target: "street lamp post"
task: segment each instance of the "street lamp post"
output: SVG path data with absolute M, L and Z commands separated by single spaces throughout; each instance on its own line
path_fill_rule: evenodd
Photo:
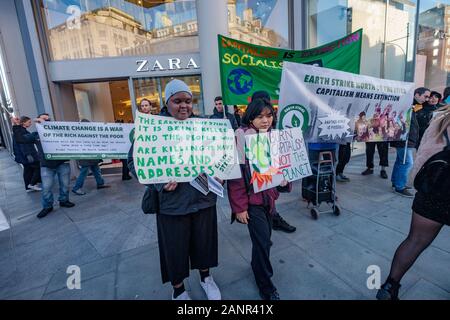
M 408 54 L 409 38 L 410 35 L 409 28 L 410 25 L 408 21 L 407 25 L 407 29 L 406 36 L 395 39 L 388 41 L 384 41 L 382 44 L 382 48 L 381 52 L 382 54 L 380 75 L 381 79 L 385 77 L 385 65 L 386 45 L 388 44 L 393 45 L 399 48 L 402 52 L 405 57 L 404 72 L 404 80 L 406 79 L 407 71 Z M 397 44 L 393 42 L 404 39 L 406 38 L 406 51 L 398 44 Z

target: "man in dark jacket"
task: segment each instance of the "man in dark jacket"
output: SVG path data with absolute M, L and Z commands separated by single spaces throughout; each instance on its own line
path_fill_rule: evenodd
M 234 114 L 237 124 L 238 127 L 242 126 L 241 125 L 241 117 L 239 111 L 239 109 L 237 105 L 234 105 Z
M 210 119 L 225 119 L 224 114 L 225 111 L 226 117 L 229 120 L 234 131 L 237 130 L 238 126 L 236 119 L 234 115 L 225 110 L 227 108 L 223 105 L 223 101 L 221 96 L 217 96 L 214 101 L 215 103 L 214 114 L 210 116 Z
M 416 112 L 417 121 L 419 126 L 419 140 L 418 145 L 420 145 L 420 142 L 433 117 L 433 113 L 442 106 L 440 103 L 442 96 L 441 94 L 435 91 L 432 91 L 429 98 L 428 102 L 424 103 L 422 108 Z
M 415 197 L 408 189 L 407 184 L 409 173 L 413 165 L 413 150 L 418 147 L 419 139 L 419 126 L 416 115 L 416 112 L 422 109 L 424 104 L 429 100 L 430 94 L 430 90 L 422 87 L 415 89 L 414 98 L 411 114 L 411 119 L 410 128 L 407 141 L 402 141 L 390 142 L 391 146 L 397 148 L 397 155 L 393 170 L 391 179 L 393 188 L 396 193 L 402 196 L 410 198 Z
M 50 160 L 46 159 L 37 131 L 32 133 L 22 136 L 23 140 L 29 143 L 35 143 L 38 149 L 41 164 L 42 194 L 42 202 L 43 208 L 37 215 L 38 218 L 43 218 L 53 210 L 53 204 L 54 200 L 52 190 L 56 174 L 60 185 L 59 188 L 59 201 L 60 207 L 65 207 L 70 208 L 76 205 L 69 201 L 70 168 L 68 160 Z M 45 113 L 38 116 L 38 117 L 35 121 L 38 123 L 42 123 L 51 120 L 48 114 Z

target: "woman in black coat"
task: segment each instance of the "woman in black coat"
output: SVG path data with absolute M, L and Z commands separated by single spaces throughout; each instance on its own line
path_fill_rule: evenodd
M 29 141 L 25 136 L 31 133 L 27 130 L 32 124 L 30 117 L 23 116 L 13 127 L 13 148 L 16 162 L 24 166 L 23 176 L 26 192 L 35 191 L 39 191 L 43 190 L 37 185 L 41 181 L 39 156 L 36 148 L 33 142 Z

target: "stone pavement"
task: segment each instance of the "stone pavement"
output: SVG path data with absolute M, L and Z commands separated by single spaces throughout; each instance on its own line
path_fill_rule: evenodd
M 20 168 L 3 149 L 0 153 L 0 206 L 12 228 L 0 232 L 0 299 L 170 299 L 171 285 L 161 283 L 157 240 L 154 215 L 145 215 L 139 210 L 143 189 L 135 180 L 122 182 L 119 176 L 107 176 L 105 181 L 113 187 L 97 191 L 93 178 L 89 177 L 84 188 L 90 193 L 82 197 L 71 194 L 71 199 L 77 206 L 70 209 L 55 207 L 54 211 L 42 220 L 35 217 L 40 209 L 40 193 L 25 193 Z M 366 285 L 369 276 L 366 272 L 368 266 L 375 265 L 381 267 L 382 281 L 386 277 L 395 249 L 406 236 L 409 228 L 412 201 L 395 195 L 390 189 L 390 182 L 382 179 L 376 174 L 367 178 L 360 175 L 364 165 L 364 157 L 354 157 L 346 169 L 352 182 L 338 185 L 339 204 L 343 213 L 339 217 L 324 213 L 315 222 L 300 197 L 300 185 L 296 182 L 293 193 L 282 195 L 278 203 L 278 209 L 284 218 L 298 228 L 294 234 L 273 231 L 271 258 L 274 270 L 274 281 L 282 299 L 374 299 L 377 290 L 369 290 Z M 224 199 L 218 203 L 219 237 L 219 267 L 212 271 L 225 299 L 260 299 L 250 266 L 251 244 L 247 228 L 237 224 L 230 225 L 228 200 Z M 445 227 L 432 246 L 426 250 L 402 282 L 401 299 L 450 299 L 450 230 Z M 69 265 L 78 265 L 81 269 L 81 290 L 68 290 L 66 284 L 68 276 L 66 272 Z M 193 271 L 185 284 L 193 299 L 206 299 L 199 283 L 198 271 Z M 390 158 L 393 164 L 394 154 L 391 150 Z

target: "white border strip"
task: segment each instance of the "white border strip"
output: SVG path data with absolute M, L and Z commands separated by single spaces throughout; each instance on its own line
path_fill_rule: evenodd
M 1 208 L 0 209 L 0 232 L 6 230 L 10 228 L 10 226 Z

